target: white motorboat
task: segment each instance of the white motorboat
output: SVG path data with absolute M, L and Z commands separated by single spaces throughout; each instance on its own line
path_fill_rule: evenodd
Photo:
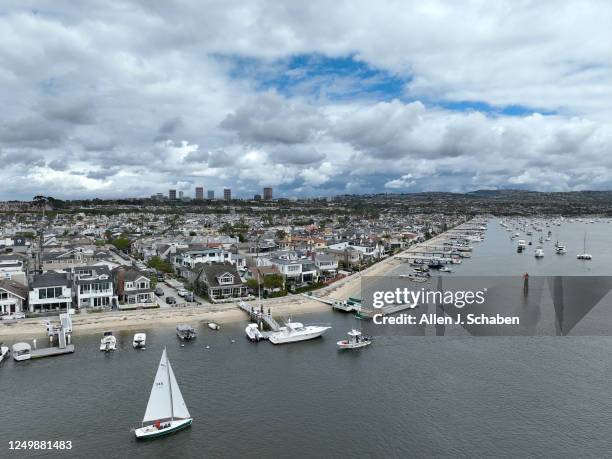
M 196 338 L 197 334 L 194 328 L 190 326 L 185 324 L 180 324 L 182 325 L 177 325 L 176 330 L 177 336 L 182 340 L 190 340 Z
M 562 254 L 560 255 L 566 254 L 566 250 L 565 246 L 557 243 L 555 250 L 556 255 L 557 254 Z
M 253 342 L 257 342 L 263 339 L 264 338 L 258 327 L 259 326 L 255 323 L 249 323 L 245 329 L 245 332 L 248 338 Z
M 523 249 L 526 248 L 526 241 L 522 239 L 518 241 L 518 247 L 522 247 Z
M 113 336 L 112 331 L 106 331 L 103 335 L 100 346 L 100 351 L 111 352 L 109 351 L 114 351 L 116 348 L 116 338 Z
M 13 344 L 12 349 L 12 355 L 14 360 L 19 361 L 29 360 L 31 357 L 31 348 L 30 344 L 23 342 Z
M 362 336 L 362 333 L 359 331 L 354 329 L 349 332 L 348 331 L 349 339 L 343 340 L 337 342 L 339 349 L 354 349 L 363 347 L 367 346 L 372 343 L 371 337 L 367 336 Z
M 544 256 L 544 252 L 542 248 L 541 247 L 537 247 L 534 253 L 534 257 L 539 258 L 545 257 Z
M 0 344 L 0 363 L 6 359 L 7 359 L 10 351 L 9 347 L 4 345 L 5 344 Z
M 151 391 L 146 410 L 142 422 L 142 427 L 133 430 L 137 439 L 150 439 L 173 433 L 191 425 L 192 419 L 183 398 L 171 366 L 164 348 Z
M 444 272 L 448 273 L 452 272 L 452 269 L 446 266 L 444 266 L 438 269 L 439 272 Z
M 221 327 L 217 324 L 213 322 L 209 322 L 208 325 L 208 327 L 212 330 L 219 330 L 220 328 Z
M 274 344 L 282 344 L 313 339 L 322 336 L 331 326 L 311 325 L 304 326 L 302 323 L 289 321 L 277 331 L 270 334 L 268 340 Z
M 146 345 L 146 334 L 144 333 L 136 333 L 133 338 L 133 347 L 136 348 L 144 348 Z

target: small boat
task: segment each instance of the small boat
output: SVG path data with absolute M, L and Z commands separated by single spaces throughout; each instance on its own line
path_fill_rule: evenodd
M 196 338 L 197 334 L 194 328 L 186 324 L 179 324 L 181 325 L 177 325 L 176 330 L 177 336 L 182 340 L 190 340 Z
M 263 336 L 259 329 L 257 324 L 255 323 L 249 323 L 245 329 L 245 332 L 248 338 L 253 342 L 257 342 L 264 338 L 263 337 Z
M 354 349 L 363 347 L 367 346 L 372 343 L 372 338 L 368 336 L 362 336 L 362 333 L 359 331 L 354 329 L 349 332 L 348 331 L 349 339 L 343 340 L 337 342 L 339 349 Z
M 208 327 L 212 330 L 219 330 L 220 328 L 221 327 L 217 324 L 213 322 L 209 322 L 208 325 Z
M 103 333 L 103 338 L 101 339 L 100 350 L 101 351 L 107 352 L 114 351 L 116 348 L 116 338 L 113 336 L 112 331 L 107 331 Z
M 544 256 L 544 252 L 542 248 L 541 247 L 537 247 L 539 248 L 536 248 L 534 255 L 535 258 L 543 258 Z
M 566 250 L 565 246 L 557 243 L 555 250 L 555 253 L 561 255 L 566 254 Z
M 4 345 L 3 343 L 0 343 L 0 363 L 5 360 L 8 356 L 10 351 L 9 347 Z
M 31 357 L 31 348 L 30 344 L 23 342 L 15 343 L 12 347 L 12 356 L 15 361 L 20 361 L 29 360 Z
M 136 333 L 133 338 L 133 347 L 136 348 L 144 348 L 146 344 L 146 334 L 144 333 Z
M 439 270 L 439 272 L 444 272 L 448 273 L 452 272 L 452 269 L 446 266 L 442 266 Z
M 133 431 L 137 439 L 150 439 L 170 434 L 192 425 L 192 418 L 186 406 L 176 379 L 164 348 L 152 388 L 141 427 Z

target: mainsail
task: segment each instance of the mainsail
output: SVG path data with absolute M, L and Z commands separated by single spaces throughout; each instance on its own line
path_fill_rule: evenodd
M 178 385 L 176 379 L 169 361 L 168 362 L 168 368 L 170 383 L 172 403 L 173 415 L 174 419 L 186 419 L 191 417 L 185 403 Z
M 161 420 L 171 419 L 173 417 L 172 402 L 172 398 L 170 378 L 171 373 L 175 384 L 174 376 L 169 369 L 169 364 L 165 349 L 164 349 L 152 388 L 143 420 L 143 424 Z

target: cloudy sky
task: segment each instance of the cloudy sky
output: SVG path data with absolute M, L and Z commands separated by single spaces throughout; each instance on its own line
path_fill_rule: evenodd
M 606 0 L 413 1 L 235 1 L 109 0 L 33 2 L 4 0 L 0 18 L 0 199 L 28 199 L 39 193 L 63 198 L 141 196 L 176 188 L 191 196 L 196 185 L 218 192 L 230 186 L 235 196 L 248 196 L 272 185 L 277 196 L 325 196 L 342 193 L 402 192 L 431 190 L 462 191 L 490 188 L 520 188 L 542 190 L 612 189 L 612 2 Z

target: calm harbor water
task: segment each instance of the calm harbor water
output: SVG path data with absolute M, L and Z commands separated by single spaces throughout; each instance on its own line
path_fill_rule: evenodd
M 380 336 L 373 345 L 358 352 L 337 352 L 335 342 L 358 323 L 351 315 L 333 312 L 300 317 L 305 322 L 330 322 L 334 327 L 320 340 L 281 346 L 249 343 L 244 336 L 245 322 L 225 326 L 218 333 L 200 325 L 198 338 L 181 348 L 172 328 L 146 329 L 149 345 L 143 352 L 131 349 L 132 332 L 116 332 L 120 348 L 110 356 L 98 351 L 100 336 L 78 334 L 73 338 L 78 350 L 74 355 L 21 363 L 5 362 L 0 370 L 1 409 L 0 414 L 0 457 L 48 457 L 44 452 L 8 454 L 8 440 L 73 440 L 73 450 L 57 454 L 61 457 L 120 458 L 183 457 L 381 457 L 534 456 L 557 457 L 608 457 L 612 444 L 608 427 L 612 421 L 612 398 L 608 395 L 612 372 L 612 337 L 503 337 L 485 338 Z M 554 255 L 551 241 L 544 260 L 536 261 L 531 250 L 519 256 L 509 234 L 493 220 L 485 242 L 475 245 L 473 258 L 463 263 L 455 272 L 470 275 L 495 274 L 609 274 L 612 255 L 612 224 L 567 224 L 557 230 L 569 253 L 563 257 Z M 164 345 L 195 423 L 190 430 L 150 442 L 136 442 L 129 428 L 140 424 L 153 379 Z M 594 259 L 588 267 L 574 258 L 581 248 L 585 228 Z

